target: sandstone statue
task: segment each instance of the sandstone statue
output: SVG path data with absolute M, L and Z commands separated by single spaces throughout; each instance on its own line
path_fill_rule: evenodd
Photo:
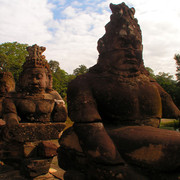
M 13 73 L 7 72 L 0 72 L 0 128 L 5 125 L 5 123 L 2 119 L 2 103 L 7 93 L 15 91 L 15 83 L 14 78 L 12 74 Z
M 180 114 L 179 110 L 173 102 L 170 96 L 155 80 L 150 77 L 143 64 L 142 53 L 143 48 L 141 31 L 137 21 L 134 17 L 135 12 L 135 8 L 128 8 L 124 3 L 117 5 L 109 4 L 112 11 L 109 23 L 105 26 L 106 32 L 104 36 L 98 40 L 98 45 L 99 57 L 96 65 L 90 68 L 86 74 L 79 76 L 69 84 L 68 91 L 68 110 L 69 116 L 74 123 L 73 127 L 64 132 L 59 141 L 61 146 L 58 151 L 59 157 L 59 166 L 66 170 L 65 179 L 71 179 L 71 177 L 76 176 L 80 179 L 149 179 L 177 178 L 180 171 L 180 134 L 177 132 L 159 129 L 161 118 L 178 118 Z
M 19 83 L 19 87 L 17 93 L 11 94 L 10 98 L 6 98 L 4 105 L 4 119 L 8 125 L 12 126 L 13 124 L 17 124 L 21 121 L 22 122 L 57 122 L 59 121 L 64 122 L 66 118 L 66 111 L 64 102 L 58 92 L 52 89 L 52 76 L 50 68 L 46 60 L 44 55 L 41 54 L 45 51 L 45 47 L 39 47 L 35 45 L 27 48 L 29 55 L 26 60 L 23 66 L 23 71 L 20 76 Z
M 52 158 L 56 155 L 57 145 L 52 141 L 59 138 L 59 135 L 64 128 L 67 115 L 65 104 L 63 100 L 57 91 L 53 90 L 52 83 L 52 76 L 50 68 L 46 60 L 44 55 L 42 55 L 46 48 L 44 47 L 38 47 L 36 44 L 27 48 L 29 55 L 26 59 L 26 61 L 23 65 L 23 69 L 19 79 L 19 85 L 16 92 L 12 92 L 7 95 L 3 102 L 3 119 L 6 123 L 6 124 L 1 133 L 3 141 L 2 142 L 2 149 L 0 155 L 1 160 L 7 164 L 13 165 L 16 164 L 27 177 L 34 177 L 48 172 Z

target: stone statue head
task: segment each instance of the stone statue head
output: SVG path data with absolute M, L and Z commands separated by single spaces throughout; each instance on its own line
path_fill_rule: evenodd
M 10 92 L 15 91 L 15 83 L 14 78 L 11 72 L 0 72 L 0 96 L 5 96 L 6 93 Z
M 111 68 L 113 68 L 121 71 L 138 71 L 140 66 L 142 62 L 142 37 L 140 28 L 138 24 L 137 19 L 134 18 L 135 10 L 134 8 L 130 8 L 123 3 L 122 3 L 118 5 L 110 4 L 110 7 L 112 11 L 112 14 L 110 18 L 111 19 L 109 23 L 105 26 L 106 31 L 105 35 L 101 38 L 99 39 L 97 48 L 99 52 L 99 57 L 98 62 L 103 61 L 102 63 L 107 60 L 107 64 L 111 66 Z
M 29 55 L 26 59 L 26 61 L 23 65 L 23 70 L 20 76 L 19 81 L 19 88 L 22 92 L 23 91 L 31 93 L 42 93 L 47 92 L 52 90 L 52 76 L 50 68 L 48 63 L 45 59 L 45 56 L 41 54 L 45 51 L 46 48 L 44 47 L 40 47 L 35 44 L 35 45 L 27 47 L 27 52 L 28 50 Z

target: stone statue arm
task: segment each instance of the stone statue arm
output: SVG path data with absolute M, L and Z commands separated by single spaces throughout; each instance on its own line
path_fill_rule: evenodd
M 17 114 L 16 105 L 15 107 L 14 101 L 10 98 L 5 98 L 3 102 L 3 119 L 6 123 L 7 126 L 10 127 L 14 125 L 17 125 L 19 123 L 20 119 L 20 118 Z
M 96 102 L 94 98 L 93 97 L 92 92 L 90 87 L 84 78 L 78 77 L 75 81 L 71 82 L 68 88 L 68 108 L 69 116 L 74 123 L 74 129 L 79 139 L 80 144 L 84 152 L 91 161 L 94 161 L 98 163 L 107 164 L 105 165 L 119 164 L 123 163 L 123 161 L 112 140 L 109 136 L 104 127 L 102 121 L 101 117 L 98 112 Z
M 67 112 L 64 100 L 62 98 L 58 92 L 54 90 L 51 93 L 52 96 L 53 94 L 54 100 L 55 102 L 53 111 L 51 116 L 52 120 L 52 121 L 57 122 L 65 122 L 67 118 Z
M 165 118 L 179 118 L 180 116 L 180 112 L 176 105 L 174 103 L 171 97 L 155 80 L 154 79 L 153 84 L 155 84 L 158 89 L 159 92 L 161 97 L 162 105 L 162 117 Z

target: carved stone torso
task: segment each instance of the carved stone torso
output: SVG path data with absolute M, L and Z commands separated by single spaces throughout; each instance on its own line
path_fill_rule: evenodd
M 97 106 L 99 113 L 103 120 L 103 123 L 133 124 L 142 124 L 149 119 L 160 119 L 162 114 L 161 109 L 161 101 L 159 93 L 156 87 L 151 83 L 149 81 L 145 76 L 142 75 L 137 77 L 131 78 L 124 78 L 124 80 L 120 79 L 117 77 L 112 78 L 102 77 L 96 78 L 90 83 L 90 87 L 92 87 L 93 95 L 96 100 Z M 159 121 L 156 122 L 159 123 Z
M 30 97 L 26 99 L 17 99 L 16 98 L 15 103 L 17 110 L 18 115 L 20 116 L 22 121 L 35 122 L 47 122 L 51 120 L 51 116 L 50 118 L 55 103 L 53 99 L 44 99 L 36 98 L 38 99 L 30 98 Z
M 93 119 L 98 119 L 99 115 L 105 125 L 121 125 L 119 126 L 128 125 L 148 125 L 158 127 L 162 116 L 162 108 L 160 95 L 156 86 L 152 83 L 150 81 L 148 77 L 142 74 L 134 77 L 122 77 L 106 73 L 104 74 L 88 73 L 76 79 L 76 84 L 75 82 L 71 84 L 71 90 L 74 89 L 73 92 L 78 91 L 79 97 L 77 105 L 72 104 L 73 109 L 71 109 L 71 102 L 70 105 L 70 111 L 74 111 L 76 119 L 82 121 L 77 112 L 77 111 L 81 110 L 85 112 L 94 113 Z M 91 118 L 90 119 L 88 115 L 84 117 L 83 121 L 90 122 Z M 89 112 L 89 109 L 93 109 L 93 112 Z M 78 84 L 81 84 L 81 87 L 78 87 Z M 70 99 L 71 101 L 71 95 L 69 95 Z
M 21 118 L 20 122 L 30 122 L 28 123 L 35 122 L 48 122 L 53 121 L 54 109 L 56 105 L 56 101 L 63 101 L 59 99 L 53 94 L 48 94 L 48 93 L 32 95 L 26 95 L 18 93 L 16 94 L 17 93 L 10 95 L 10 98 L 6 98 L 5 103 L 5 111 L 6 109 L 10 112 L 16 111 L 18 116 Z M 63 106 L 62 107 L 63 110 L 61 111 L 62 115 L 65 111 L 65 110 Z

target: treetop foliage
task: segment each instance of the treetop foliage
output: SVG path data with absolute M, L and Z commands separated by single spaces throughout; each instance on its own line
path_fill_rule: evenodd
M 73 73 L 75 76 L 78 76 L 87 72 L 88 70 L 86 66 L 84 65 L 79 65 L 79 67 L 74 70 Z
M 28 54 L 26 47 L 29 45 L 27 44 L 22 44 L 15 42 L 12 43 L 8 42 L 0 45 L 0 69 L 3 71 L 10 71 L 13 75 L 15 79 L 16 82 L 18 78 L 20 73 L 22 70 L 22 66 L 25 61 L 26 57 Z
M 180 83 L 180 54 L 175 54 L 174 58 L 176 62 L 177 67 L 176 68 L 176 73 L 177 71 L 176 75 L 178 83 Z

